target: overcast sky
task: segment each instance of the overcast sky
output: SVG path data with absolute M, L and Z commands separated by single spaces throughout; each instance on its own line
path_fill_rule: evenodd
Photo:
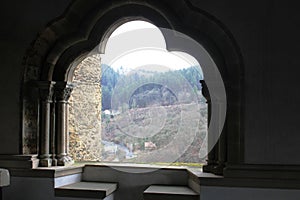
M 119 27 L 113 32 L 108 41 L 105 49 L 105 53 L 102 57 L 102 63 L 110 66 L 114 68 L 115 70 L 121 67 L 127 72 L 141 67 L 154 65 L 157 66 L 161 66 L 166 69 L 175 70 L 199 65 L 197 61 L 194 58 L 187 54 L 182 52 L 169 52 L 166 50 L 166 46 L 164 38 L 162 34 L 158 28 L 150 23 L 142 21 L 132 21 L 124 24 Z

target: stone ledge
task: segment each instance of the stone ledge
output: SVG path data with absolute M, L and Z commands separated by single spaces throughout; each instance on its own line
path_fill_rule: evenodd
M 143 192 L 144 200 L 166 200 L 170 199 L 175 200 L 198 200 L 200 195 L 188 187 L 186 186 L 179 186 L 159 185 L 153 185 L 151 186 L 150 186 Z
M 300 182 L 295 180 L 289 180 L 269 179 L 259 179 L 239 178 L 224 178 L 219 180 L 213 179 L 208 179 L 204 180 L 200 177 L 200 186 L 206 186 L 227 187 L 238 187 L 243 188 L 241 187 L 252 188 L 263 188 L 268 189 L 266 188 L 283 189 L 300 189 Z
M 251 166 L 250 168 L 245 165 L 240 168 L 234 168 L 228 169 L 224 171 L 224 176 L 220 176 L 209 173 L 204 173 L 200 171 L 196 171 L 188 169 L 189 175 L 189 184 L 195 187 L 201 186 L 233 187 L 263 188 L 288 189 L 300 189 L 300 180 L 297 175 L 293 176 L 293 174 L 300 172 L 296 166 L 291 167 L 289 171 L 287 165 L 282 168 L 279 166 L 272 166 L 274 167 L 266 166 Z
M 14 169 L 16 168 L 9 169 L 11 176 L 20 177 L 36 177 L 55 178 L 70 175 L 75 174 L 82 173 L 84 165 L 78 165 L 74 166 L 70 166 L 64 167 L 66 166 L 58 167 L 40 167 L 33 169 Z
M 19 168 L 28 169 L 37 168 L 39 163 L 39 159 L 37 159 L 37 155 L 33 154 L 35 155 L 0 155 L 0 167 L 7 168 Z
M 116 169 L 122 169 L 126 168 L 130 169 L 131 168 L 134 170 L 139 170 L 147 172 L 147 171 L 160 170 L 186 170 L 189 168 L 185 166 L 174 166 L 168 165 L 170 166 L 164 165 L 146 164 L 128 163 L 110 163 L 100 162 L 96 162 L 94 163 L 89 163 L 85 164 L 85 167 L 110 167 Z
M 112 194 L 117 188 L 117 184 L 115 183 L 109 183 L 89 182 L 80 182 L 72 184 L 56 188 L 55 189 L 55 196 L 64 197 L 75 197 L 88 198 L 92 198 L 103 199 Z
M 235 166 L 227 167 L 224 171 L 224 176 L 220 176 L 209 173 L 203 173 L 200 168 L 191 168 L 167 166 L 168 167 L 160 166 L 133 164 L 116 164 L 100 163 L 98 164 L 84 164 L 65 167 L 50 167 L 48 168 L 38 167 L 34 169 L 9 168 L 9 172 L 11 176 L 20 177 L 44 177 L 53 178 L 82 173 L 85 166 L 99 168 L 103 167 L 124 168 L 132 169 L 134 171 L 139 170 L 144 171 L 156 169 L 157 170 L 173 170 L 171 171 L 182 170 L 187 171 L 189 178 L 189 183 L 195 187 L 189 186 L 198 192 L 198 186 L 213 186 L 236 187 L 266 188 L 296 189 L 300 189 L 300 171 L 299 166 L 267 166 L 253 165 Z M 14 156 L 20 161 L 27 161 L 32 156 Z M 11 156 L 6 157 L 0 154 L 0 159 L 4 158 L 11 162 Z
M 245 164 L 243 165 L 231 165 L 227 166 L 224 170 L 224 177 L 233 178 L 252 178 L 269 179 L 273 179 L 294 180 L 299 180 L 300 182 L 300 165 L 267 165 L 249 164 Z
M 203 170 L 201 169 L 192 168 L 188 168 L 187 170 L 189 174 L 189 178 L 193 180 L 194 181 L 199 184 L 200 183 L 200 179 L 203 180 L 207 179 L 210 180 L 214 179 L 218 180 L 224 178 L 223 176 L 217 175 L 210 173 L 203 172 Z

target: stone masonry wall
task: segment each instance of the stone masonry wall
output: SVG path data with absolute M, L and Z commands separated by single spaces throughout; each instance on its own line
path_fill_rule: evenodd
M 71 157 L 76 161 L 97 161 L 101 160 L 101 90 L 100 81 L 101 77 L 100 54 L 96 55 L 93 55 L 86 58 L 79 64 L 74 73 L 73 79 L 73 83 L 75 86 L 70 97 L 69 124 L 69 132 L 70 136 L 69 151 Z

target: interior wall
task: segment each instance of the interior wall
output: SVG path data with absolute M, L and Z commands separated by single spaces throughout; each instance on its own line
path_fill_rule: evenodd
M 300 164 L 300 159 L 297 155 L 300 149 L 299 145 L 300 139 L 298 120 L 300 116 L 300 95 L 298 87 L 300 82 L 298 75 L 300 63 L 298 53 L 300 49 L 299 40 L 299 21 L 300 15 L 294 2 L 258 1 L 246 1 L 230 0 L 226 1 L 212 0 L 208 1 L 190 0 L 194 5 L 217 18 L 231 32 L 239 47 L 244 60 L 245 76 L 245 162 L 255 164 Z M 0 154 L 19 154 L 20 146 L 21 125 L 20 116 L 21 107 L 20 100 L 20 85 L 22 77 L 22 60 L 30 44 L 36 37 L 38 32 L 42 31 L 48 22 L 61 15 L 71 0 L 61 0 L 43 1 L 35 0 L 21 1 L 14 0 L 10 1 L 1 1 L 0 12 L 1 25 L 0 30 L 0 45 L 1 53 L 0 82 L 1 86 L 0 91 L 2 95 L 0 99 L 0 131 Z
M 71 1 L 69 0 L 60 0 L 46 1 L 32 0 L 24 1 L 12 0 L 10 1 L 1 1 L 0 6 L 0 18 L 1 22 L 0 29 L 0 58 L 1 62 L 0 73 L 0 91 L 1 95 L 0 102 L 0 129 L 0 154 L 19 154 L 21 150 L 20 145 L 21 128 L 20 113 L 21 108 L 20 97 L 21 82 L 23 69 L 22 62 L 24 56 L 31 43 L 37 36 L 37 34 L 43 30 L 49 21 L 61 15 Z
M 300 14 L 297 10 L 298 7 L 293 2 L 267 1 L 240 1 L 236 0 L 224 1 L 213 0 L 211 1 L 204 1 L 192 0 L 193 4 L 214 16 L 223 23 L 232 34 L 239 47 L 244 60 L 245 82 L 245 121 L 244 125 L 245 137 L 245 162 L 253 164 L 300 164 L 300 157 L 297 155 L 300 149 L 299 145 L 300 139 L 298 120 L 300 119 L 300 92 L 297 93 L 300 82 L 298 76 L 300 60 L 298 54 L 300 49 L 299 42 L 299 36 L 300 32 L 299 25 Z

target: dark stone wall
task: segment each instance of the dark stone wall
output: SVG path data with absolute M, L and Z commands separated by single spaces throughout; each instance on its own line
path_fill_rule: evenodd
M 300 31 L 299 26 L 300 14 L 297 10 L 297 5 L 293 2 L 265 1 L 219 1 L 215 0 L 213 1 L 193 1 L 198 7 L 210 13 L 220 20 L 229 30 L 233 35 L 240 48 L 244 60 L 245 74 L 245 159 L 246 163 L 265 164 L 300 164 L 300 157 L 298 157 L 300 137 L 299 130 L 300 108 L 299 104 L 300 100 L 300 95 L 299 88 L 300 84 L 299 73 L 300 60 L 298 55 L 300 49 L 299 37 Z
M 299 104 L 300 100 L 300 93 L 298 89 L 300 85 L 299 72 L 300 60 L 298 55 L 300 48 L 299 37 L 300 31 L 299 26 L 300 14 L 297 10 L 297 5 L 293 2 L 265 1 L 241 1 L 235 0 L 225 1 L 211 0 L 213 1 L 199 0 L 190 1 L 199 8 L 215 17 L 231 32 L 239 47 L 244 60 L 245 82 L 245 121 L 244 125 L 245 137 L 245 162 L 253 164 L 300 164 L 300 157 L 298 157 L 300 137 L 299 130 L 300 108 Z
M 299 24 L 300 15 L 294 2 L 264 1 L 247 1 L 229 0 L 225 1 L 215 0 L 190 0 L 194 5 L 218 19 L 232 34 L 239 47 L 244 60 L 245 80 L 245 121 L 244 125 L 245 137 L 245 159 L 247 163 L 268 164 L 300 164 L 300 159 L 298 155 L 300 138 L 299 130 L 300 108 L 300 93 L 298 88 L 300 84 L 299 73 L 300 60 L 298 55 L 300 51 L 299 38 L 300 33 Z M 39 32 L 53 19 L 61 15 L 71 0 L 59 0 L 45 1 L 35 0 L 21 1 L 13 0 L 11 1 L 1 1 L 0 10 L 1 23 L 0 28 L 0 58 L 1 62 L 0 73 L 0 91 L 1 95 L 0 102 L 0 154 L 14 154 L 19 153 L 20 149 L 21 124 L 20 117 L 21 106 L 20 101 L 20 86 L 22 75 L 22 60 L 26 51 Z
M 21 150 L 20 142 L 21 132 L 21 107 L 20 94 L 22 74 L 23 70 L 22 61 L 25 54 L 31 43 L 36 37 L 39 32 L 43 30 L 49 21 L 61 15 L 71 0 L 63 0 L 45 1 L 33 0 L 25 1 L 13 0 L 11 1 L 1 1 L 0 6 L 0 58 L 1 62 L 0 73 L 0 92 L 1 96 L 0 101 L 0 154 L 18 154 Z

